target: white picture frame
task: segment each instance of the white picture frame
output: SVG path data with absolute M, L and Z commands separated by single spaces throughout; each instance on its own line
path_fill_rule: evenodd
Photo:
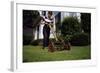
M 53 5 L 39 4 L 35 4 L 31 2 L 12 2 L 11 5 L 11 13 L 12 11 L 11 24 L 12 33 L 11 35 L 12 39 L 11 43 L 12 41 L 11 45 L 12 43 L 11 50 L 11 70 L 14 71 L 24 71 L 29 70 L 27 71 L 34 70 L 41 70 L 50 69 L 54 69 L 58 68 L 56 69 L 71 67 L 80 67 L 95 66 L 97 62 L 96 63 L 97 59 L 96 54 L 96 50 L 95 45 L 96 47 L 94 40 L 95 42 L 95 32 L 96 26 L 95 28 L 96 20 L 96 8 L 94 7 L 87 7 L 81 6 L 83 7 L 79 6 L 81 7 L 74 6 L 60 5 Z M 72 61 L 74 60 L 70 61 L 71 60 L 66 61 L 62 61 L 48 62 L 40 62 L 36 63 L 38 62 L 30 63 L 23 63 L 22 60 L 22 11 L 23 9 L 32 10 L 34 7 L 34 10 L 45 10 L 60 11 L 78 12 L 82 12 L 91 13 L 91 59 L 89 60 L 76 60 Z

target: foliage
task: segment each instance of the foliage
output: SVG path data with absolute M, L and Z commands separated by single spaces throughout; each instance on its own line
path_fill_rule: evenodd
M 36 19 L 38 19 L 39 20 L 40 18 L 39 17 L 40 15 L 39 15 L 39 12 L 37 10 L 23 10 L 23 44 L 26 45 L 30 44 L 32 40 L 34 39 L 34 35 L 33 35 L 34 33 L 33 33 L 33 30 L 35 31 L 36 30 L 37 23 L 39 23 L 39 22 L 36 22 Z M 39 19 L 38 19 L 39 18 Z M 36 44 L 36 43 L 35 44 Z
M 90 33 L 91 31 L 91 14 L 89 13 L 81 13 L 81 21 L 82 29 L 83 29 L 85 33 Z
M 77 32 L 80 32 L 80 24 L 77 18 L 75 17 L 68 17 L 64 18 L 64 19 L 62 23 L 62 26 L 61 31 L 62 35 L 66 36 L 66 34 L 70 34 L 69 35 L 73 34 Z
M 66 35 L 64 38 L 65 42 L 69 42 L 71 40 L 72 36 L 73 35 Z
M 34 40 L 31 42 L 31 46 L 32 45 L 36 46 L 39 45 L 39 40 Z
M 38 16 L 39 16 L 39 12 L 38 11 L 28 10 L 23 10 L 23 22 L 24 26 L 26 26 L 32 28 L 33 28 L 32 25 L 33 27 L 33 23 Z
M 88 34 L 86 33 L 77 33 L 73 35 L 71 39 L 71 45 L 75 45 L 79 46 L 88 45 L 90 44 L 90 38 Z
M 81 22 L 82 20 L 81 24 L 79 23 L 77 18 L 73 17 L 67 17 L 63 20 L 62 25 L 61 33 L 63 37 L 64 40 L 68 42 L 68 40 L 71 44 L 72 45 L 76 45 L 80 46 L 85 45 L 89 45 L 90 43 L 90 22 L 91 24 L 90 19 L 90 15 L 85 13 L 81 14 L 81 19 L 82 17 Z M 81 31 L 83 28 L 84 32 Z
M 31 40 L 32 40 L 32 36 L 30 35 L 23 35 L 23 45 L 27 45 L 30 44 Z

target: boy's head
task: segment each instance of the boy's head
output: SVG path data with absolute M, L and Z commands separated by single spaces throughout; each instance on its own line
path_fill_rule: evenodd
M 52 11 L 48 11 L 48 17 L 50 18 L 52 15 L 53 14 Z

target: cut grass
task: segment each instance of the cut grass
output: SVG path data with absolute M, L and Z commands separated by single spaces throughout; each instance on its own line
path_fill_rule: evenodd
M 90 59 L 91 57 L 91 53 L 90 46 L 72 46 L 70 51 L 65 50 L 63 51 L 56 51 L 52 53 L 47 51 L 49 50 L 48 49 L 44 49 L 43 51 L 42 46 L 36 46 L 26 45 L 28 46 L 23 46 L 23 62 L 33 62 L 48 61 L 56 61 L 71 60 L 79 60 Z

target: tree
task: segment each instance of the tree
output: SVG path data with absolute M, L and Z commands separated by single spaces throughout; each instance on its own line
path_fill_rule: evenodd
M 81 22 L 82 28 L 85 33 L 89 33 L 90 35 L 91 29 L 91 14 L 89 13 L 81 13 Z
M 23 10 L 23 44 L 27 44 L 25 45 L 29 44 L 30 44 L 30 43 L 34 38 L 34 32 L 36 29 L 36 27 L 39 28 L 37 26 L 38 22 L 36 22 L 36 19 L 40 16 L 38 11 L 34 10 Z M 37 32 L 37 34 L 38 34 L 38 33 Z M 34 31 L 33 31 L 33 30 L 34 30 Z
M 64 18 L 64 19 L 62 23 L 61 34 L 65 36 L 69 34 L 70 35 L 71 35 L 77 32 L 80 32 L 81 27 L 80 29 L 80 24 L 77 18 L 75 17 L 68 17 Z

